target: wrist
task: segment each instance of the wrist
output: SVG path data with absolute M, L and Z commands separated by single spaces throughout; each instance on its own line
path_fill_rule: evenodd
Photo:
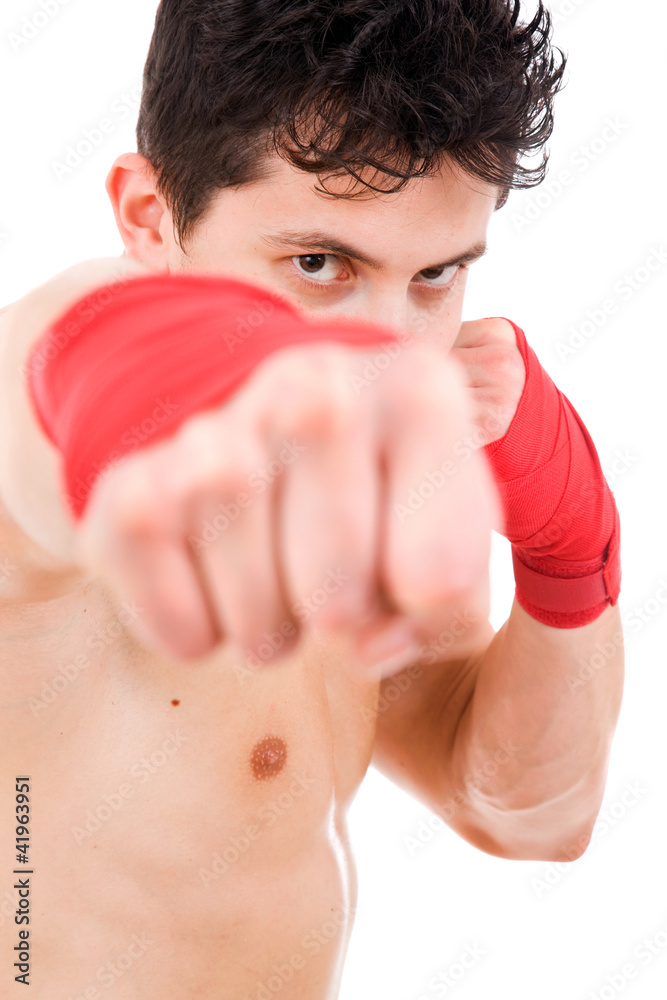
M 599 558 L 577 562 L 550 557 L 531 556 L 521 545 L 511 545 L 517 600 L 528 614 L 545 624 L 562 628 L 575 628 L 588 624 L 600 616 L 608 607 L 617 604 L 621 581 L 620 546 L 620 520 L 614 503 L 614 524 L 610 540 Z
M 611 604 L 616 604 L 620 590 L 620 524 L 613 496 L 604 477 L 595 446 L 581 418 L 567 398 L 558 390 L 527 343 L 523 331 L 515 327 L 519 347 L 526 366 L 526 383 L 512 423 L 504 437 L 486 447 L 485 452 L 495 476 L 505 515 L 505 536 L 511 541 L 517 600 L 528 614 L 545 624 L 563 628 L 579 627 L 594 620 Z

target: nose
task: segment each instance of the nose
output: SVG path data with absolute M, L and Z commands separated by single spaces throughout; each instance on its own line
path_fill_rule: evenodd
M 414 310 L 408 298 L 407 290 L 385 288 L 366 295 L 339 311 L 338 315 L 359 321 L 382 325 L 400 332 L 410 331 L 415 321 Z

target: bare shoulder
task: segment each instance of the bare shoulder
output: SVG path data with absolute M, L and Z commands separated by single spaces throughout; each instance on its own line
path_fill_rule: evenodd
M 60 455 L 42 430 L 28 395 L 26 377 L 16 377 L 23 371 L 31 347 L 55 318 L 65 312 L 82 297 L 101 287 L 152 271 L 145 265 L 123 256 L 85 261 L 67 269 L 4 307 L 0 316 L 0 501 L 6 510 L 9 527 L 15 533 L 15 526 L 36 546 L 70 571 L 74 561 L 74 526 L 64 505 L 60 488 Z
M 14 327 L 17 323 L 24 330 L 24 336 L 31 340 L 59 314 L 67 309 L 85 295 L 104 285 L 153 272 L 155 270 L 140 262 L 123 256 L 111 258 L 99 258 L 76 263 L 56 275 L 4 308 L 2 318 L 5 322 L 5 328 Z

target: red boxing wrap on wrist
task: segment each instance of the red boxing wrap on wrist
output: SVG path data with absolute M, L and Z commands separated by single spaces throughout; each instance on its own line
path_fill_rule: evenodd
M 55 321 L 31 351 L 27 367 L 29 393 L 43 430 L 63 456 L 67 501 L 76 520 L 83 518 L 91 489 L 104 470 L 129 452 L 171 436 L 189 416 L 224 403 L 268 355 L 286 346 L 328 341 L 361 347 L 398 342 L 395 334 L 378 326 L 349 322 L 310 322 L 278 296 L 243 281 L 211 276 L 162 273 L 118 281 L 86 295 Z
M 492 467 L 502 500 L 506 521 L 505 534 L 512 544 L 517 600 L 527 613 L 544 624 L 561 628 L 577 628 L 593 621 L 610 605 L 617 604 L 621 581 L 620 554 L 620 523 L 614 497 L 604 477 L 594 443 L 577 412 L 542 367 L 521 329 L 512 323 L 526 370 L 526 380 L 517 410 L 506 435 L 483 449 Z

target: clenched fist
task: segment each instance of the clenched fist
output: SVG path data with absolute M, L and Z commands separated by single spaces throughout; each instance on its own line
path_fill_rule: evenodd
M 485 616 L 491 527 L 500 528 L 502 518 L 493 480 L 482 456 L 470 444 L 475 412 L 462 365 L 436 344 L 408 344 L 389 352 L 322 343 L 284 349 L 267 357 L 232 398 L 219 408 L 188 419 L 172 438 L 123 458 L 95 487 L 78 535 L 81 563 L 105 574 L 123 594 L 136 599 L 144 610 L 136 629 L 147 644 L 173 657 L 189 659 L 207 654 L 223 641 L 236 642 L 251 663 L 268 660 L 267 651 L 279 646 L 279 656 L 294 648 L 303 628 L 344 629 L 355 635 L 360 667 L 395 670 L 461 608 L 473 606 Z

